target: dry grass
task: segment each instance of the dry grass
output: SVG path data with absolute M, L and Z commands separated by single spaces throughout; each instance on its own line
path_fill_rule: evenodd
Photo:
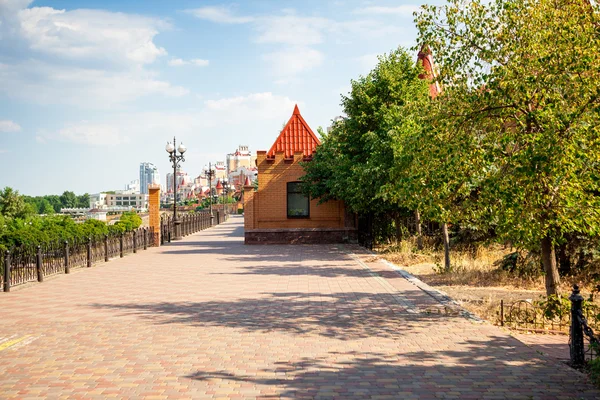
M 443 252 L 426 243 L 423 250 L 418 251 L 415 240 L 410 239 L 391 246 L 376 249 L 381 257 L 401 267 L 430 285 L 444 291 L 470 311 L 489 321 L 495 322 L 498 314 L 500 300 L 510 303 L 522 299 L 540 299 L 544 294 L 544 280 L 542 276 L 530 277 L 524 277 L 501 269 L 495 263 L 514 250 L 500 245 L 482 246 L 466 250 L 452 250 L 451 255 L 451 271 L 443 271 Z

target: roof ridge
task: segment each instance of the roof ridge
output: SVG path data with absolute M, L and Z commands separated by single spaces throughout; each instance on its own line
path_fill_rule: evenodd
M 320 143 L 319 140 L 301 114 L 297 104 L 296 104 L 292 115 L 267 153 L 267 157 L 273 157 L 277 151 L 283 151 L 286 158 L 291 158 L 297 152 L 303 152 L 305 157 L 310 157 Z

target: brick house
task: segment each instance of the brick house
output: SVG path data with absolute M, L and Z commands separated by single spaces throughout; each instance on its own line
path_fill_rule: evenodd
M 258 191 L 254 191 L 248 178 L 244 187 L 245 244 L 278 243 L 332 243 L 349 241 L 356 239 L 355 216 L 347 212 L 342 201 L 329 201 L 318 205 L 318 200 L 309 198 L 300 192 L 299 181 L 305 172 L 299 162 L 310 162 L 320 141 L 305 121 L 296 105 L 292 115 L 269 151 L 258 151 L 256 164 L 258 169 Z

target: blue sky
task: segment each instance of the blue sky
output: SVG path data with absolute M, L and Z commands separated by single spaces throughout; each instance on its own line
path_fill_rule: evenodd
M 169 166 L 164 146 L 174 135 L 189 148 L 183 170 L 194 176 L 210 161 L 222 160 L 240 144 L 249 145 L 252 151 L 268 149 L 291 114 L 296 103 L 312 129 L 328 126 L 332 118 L 341 114 L 340 95 L 349 91 L 350 80 L 367 73 L 376 64 L 376 56 L 400 46 L 412 47 L 416 36 L 412 13 L 419 3 L 400 1 L 299 1 L 273 0 L 226 2 L 214 1 L 52 1 L 0 0 L 0 187 L 10 186 L 28 195 L 57 194 L 70 190 L 80 193 L 119 189 L 138 176 L 139 162 L 153 162 L 159 167 L 163 183 Z

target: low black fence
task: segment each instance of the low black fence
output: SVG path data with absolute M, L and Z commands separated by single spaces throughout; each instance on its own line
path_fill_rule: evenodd
M 69 240 L 60 242 L 50 242 L 35 246 L 18 246 L 4 252 L 0 258 L 0 284 L 4 291 L 8 292 L 12 286 L 23 284 L 34 281 L 43 282 L 44 277 L 60 273 L 69 273 L 72 268 L 90 267 L 94 264 L 117 257 L 121 257 L 129 253 L 135 253 L 139 250 L 154 246 L 154 234 L 150 228 L 140 228 L 133 231 L 93 238 Z
M 537 333 L 547 333 L 569 335 L 570 354 L 571 366 L 580 367 L 590 360 L 600 357 L 600 338 L 594 333 L 594 329 L 599 329 L 600 311 L 597 306 L 585 302 L 580 293 L 579 288 L 576 284 L 566 304 L 570 301 L 570 311 L 567 307 L 555 307 L 549 312 L 546 304 L 545 308 L 543 302 L 533 302 L 529 300 L 520 300 L 510 304 L 500 303 L 499 318 L 500 325 L 511 329 Z
M 180 223 L 180 228 L 181 236 L 187 236 L 192 234 L 219 224 L 226 221 L 229 215 L 228 213 L 223 214 L 221 211 L 213 211 L 212 217 L 209 211 L 201 211 L 201 212 L 182 214 L 178 215 L 178 220 Z M 172 215 L 164 215 L 161 219 L 161 223 L 160 227 L 161 233 L 161 244 L 169 243 L 175 238 L 175 226 Z

